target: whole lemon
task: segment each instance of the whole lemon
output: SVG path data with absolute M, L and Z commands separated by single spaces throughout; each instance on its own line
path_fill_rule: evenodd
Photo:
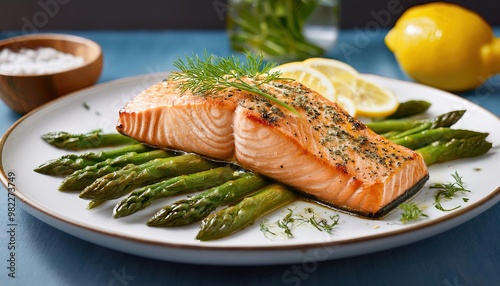
M 480 85 L 489 77 L 500 71 L 500 38 L 494 37 L 491 26 L 475 13 L 455 4 L 436 2 L 432 3 L 414 6 L 406 10 L 386 36 L 385 41 L 388 48 L 394 53 L 397 60 L 403 70 L 416 81 L 445 90 L 454 91 L 462 91 L 475 88 Z

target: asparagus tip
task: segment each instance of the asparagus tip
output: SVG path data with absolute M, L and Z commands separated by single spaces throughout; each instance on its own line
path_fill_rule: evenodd
M 89 210 L 94 208 L 100 205 L 106 201 L 104 200 L 92 200 L 92 202 L 91 200 L 87 206 L 88 211 Z

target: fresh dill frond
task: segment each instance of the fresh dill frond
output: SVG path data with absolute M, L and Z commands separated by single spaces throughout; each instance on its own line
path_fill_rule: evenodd
M 299 114 L 295 109 L 284 102 L 267 93 L 260 88 L 263 84 L 278 80 L 282 80 L 291 81 L 291 79 L 281 78 L 282 73 L 279 71 L 271 71 L 276 65 L 276 63 L 267 62 L 267 63 L 262 62 L 264 58 L 263 54 L 255 55 L 248 51 L 244 52 L 246 60 L 242 61 L 237 57 L 233 55 L 228 57 L 221 57 L 211 54 L 210 55 L 205 51 L 203 59 L 193 53 L 192 57 L 186 57 L 185 61 L 179 58 L 172 64 L 181 71 L 170 74 L 169 79 L 180 82 L 179 87 L 183 93 L 188 90 L 194 93 L 204 94 L 221 90 L 232 87 L 260 95 L 297 115 Z
M 275 233 L 270 230 L 268 225 L 269 221 L 267 220 L 268 219 L 264 220 L 259 223 L 260 227 L 260 230 L 265 233 L 268 233 L 272 235 L 276 236 L 276 233 Z
M 287 207 L 287 214 L 282 218 L 277 220 L 272 224 L 267 220 L 262 221 L 260 224 L 260 229 L 266 236 L 269 234 L 282 237 L 284 236 L 289 239 L 294 237 L 293 230 L 302 225 L 310 224 L 318 230 L 321 231 L 327 232 L 328 234 L 332 234 L 335 226 L 338 224 L 340 216 L 337 214 L 332 215 L 328 217 L 329 219 L 321 217 L 316 214 L 312 208 L 305 208 L 303 213 L 295 213 L 293 209 Z M 274 225 L 278 230 L 274 232 L 270 230 Z
M 340 217 L 338 214 L 329 217 L 331 221 L 331 223 L 329 223 L 327 219 L 321 218 L 318 220 L 316 220 L 316 216 L 314 214 L 310 219 L 309 217 L 309 222 L 320 231 L 324 231 L 330 234 L 332 234 L 334 228 L 338 223 Z
M 283 229 L 288 238 L 292 238 L 293 236 L 292 231 L 293 223 L 295 222 L 295 218 L 293 216 L 293 210 L 289 208 L 288 209 L 288 214 L 282 219 L 277 221 L 277 225 L 282 229 Z
M 416 203 L 412 202 L 405 202 L 407 203 L 403 203 L 398 207 L 403 210 L 400 220 L 403 223 L 405 223 L 418 220 L 422 217 L 428 217 L 423 211 Z
M 436 208 L 442 211 L 451 211 L 457 209 L 461 207 L 460 205 L 450 209 L 446 209 L 442 206 L 441 202 L 441 198 L 444 198 L 448 200 L 452 199 L 458 192 L 470 192 L 470 190 L 466 189 L 461 177 L 456 170 L 452 176 L 456 182 L 441 183 L 437 183 L 430 186 L 430 188 L 438 189 L 435 196 L 435 204 L 434 204 Z M 468 200 L 464 200 L 464 202 L 466 201 Z

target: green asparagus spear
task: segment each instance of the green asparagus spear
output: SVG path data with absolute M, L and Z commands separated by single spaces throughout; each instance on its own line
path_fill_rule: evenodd
M 390 119 L 398 119 L 413 116 L 424 112 L 432 105 L 429 102 L 421 100 L 407 100 L 409 101 L 402 102 L 400 103 L 396 112 L 389 116 L 385 118 L 385 120 Z
M 421 132 L 414 134 L 408 135 L 401 138 L 391 139 L 394 143 L 407 147 L 414 150 L 425 146 L 437 141 L 442 141 L 446 142 L 452 139 L 458 139 L 469 138 L 474 137 L 484 139 L 488 136 L 488 133 L 484 133 L 467 130 L 457 129 L 452 129 L 445 127 L 440 127 L 440 128 L 425 130 Z
M 393 132 L 401 132 L 420 126 L 423 122 L 423 120 L 407 119 L 387 119 L 389 120 L 375 121 L 366 123 L 367 127 L 373 131 L 378 134 Z
M 456 123 L 459 119 L 461 119 L 466 110 L 455 110 L 435 117 L 435 118 L 430 119 L 431 124 L 430 129 L 434 129 L 440 127 L 449 127 Z
M 100 205 L 105 202 L 107 201 L 105 200 L 91 200 L 88 205 L 87 208 L 87 209 L 91 209 L 96 207 Z
M 207 160 L 195 154 L 187 154 L 166 158 L 155 159 L 139 165 L 130 164 L 116 172 L 110 173 L 98 179 L 88 186 L 80 193 L 80 197 L 86 199 L 105 200 L 116 199 L 130 192 L 134 189 L 140 187 L 156 182 L 161 179 L 210 169 L 211 168 L 220 166 L 220 164 L 212 161 Z
M 74 172 L 65 178 L 59 186 L 59 190 L 64 191 L 81 191 L 96 180 L 105 175 L 117 171 L 130 163 L 135 165 L 144 163 L 157 158 L 164 158 L 173 156 L 175 153 L 160 149 L 142 153 L 130 152 L 122 155 L 115 158 L 111 158 L 93 165 L 81 169 Z
M 212 213 L 202 220 L 200 230 L 196 238 L 203 241 L 212 240 L 228 236 L 236 232 L 241 230 L 250 225 L 260 218 L 292 202 L 296 197 L 294 193 L 283 186 L 278 184 L 273 184 L 264 188 L 254 195 L 246 197 L 236 205 Z
M 389 138 L 394 136 L 402 132 L 396 131 L 391 131 L 389 132 L 388 132 L 380 134 L 382 136 L 386 138 Z
M 422 132 L 431 128 L 432 124 L 431 122 L 425 122 L 413 128 L 411 128 L 405 131 L 403 131 L 389 137 L 388 138 L 388 139 L 393 140 L 421 132 Z
M 230 180 L 237 178 L 245 172 L 235 170 L 229 166 L 224 166 L 222 167 L 216 168 L 196 173 L 183 175 L 175 177 L 150 185 L 144 187 L 138 190 L 134 191 L 127 197 L 115 206 L 113 215 L 116 218 L 127 216 L 132 214 L 147 207 L 155 200 L 162 197 L 167 197 L 205 189 L 220 185 Z
M 142 144 L 135 144 L 112 150 L 95 153 L 96 152 L 89 152 L 82 154 L 70 154 L 61 156 L 61 157 L 47 162 L 34 169 L 36 172 L 48 175 L 59 176 L 64 176 L 69 175 L 75 171 L 95 164 L 110 158 L 114 158 L 127 153 L 132 152 L 140 153 L 152 150 L 152 148 Z
M 207 190 L 197 195 L 176 202 L 170 205 L 165 206 L 154 215 L 147 223 L 148 226 L 178 226 L 187 225 L 201 220 L 208 215 L 218 207 L 238 200 L 254 191 L 264 187 L 267 183 L 264 179 L 259 176 L 252 173 L 249 173 L 238 179 L 229 181 L 219 186 Z
M 453 139 L 447 142 L 439 141 L 418 149 L 415 151 L 422 155 L 427 166 L 435 164 L 463 158 L 479 156 L 484 154 L 492 147 L 492 143 L 488 142 L 481 137 L 471 137 L 473 138 Z
M 42 139 L 49 144 L 57 148 L 74 151 L 102 147 L 118 146 L 119 145 L 136 144 L 138 141 L 122 134 L 116 133 L 103 134 L 101 130 L 95 130 L 88 133 L 76 134 L 65 132 L 52 132 L 42 135 Z
M 465 112 L 465 110 L 458 110 L 443 114 L 431 119 L 427 120 L 420 125 L 411 129 L 402 132 L 389 138 L 390 140 L 395 139 L 402 138 L 408 135 L 414 134 L 425 130 L 438 128 L 441 127 L 449 127 L 456 123 L 463 115 Z
M 385 133 L 393 131 L 397 131 L 402 132 L 392 137 L 401 137 L 428 129 L 431 129 L 441 127 L 449 127 L 456 123 L 463 115 L 465 112 L 465 110 L 456 110 L 435 117 L 430 119 L 391 119 L 380 121 L 369 122 L 365 124 L 373 131 L 379 134 Z

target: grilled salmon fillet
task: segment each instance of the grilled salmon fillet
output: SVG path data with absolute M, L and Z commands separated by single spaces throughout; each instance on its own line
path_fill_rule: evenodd
M 211 158 L 235 163 L 247 169 L 284 183 L 325 204 L 367 217 L 376 218 L 383 216 L 402 201 L 419 191 L 429 176 L 423 159 L 418 153 L 396 144 L 374 133 L 359 120 L 350 116 L 339 106 L 299 83 L 277 81 L 262 85 L 261 89 L 293 107 L 298 115 L 262 97 L 249 92 L 230 88 L 208 94 L 194 94 L 188 91 L 181 92 L 176 81 L 167 80 L 150 87 L 135 97 L 120 110 L 117 131 L 153 146 L 197 153 Z

